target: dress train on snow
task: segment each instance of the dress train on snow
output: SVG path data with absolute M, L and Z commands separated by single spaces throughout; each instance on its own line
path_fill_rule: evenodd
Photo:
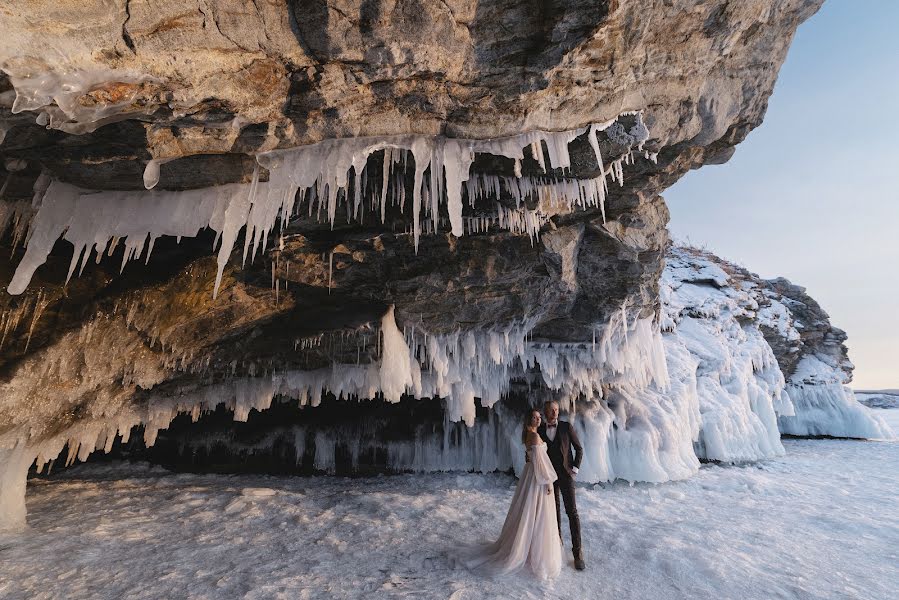
M 562 550 L 556 515 L 554 494 L 545 491 L 558 477 L 547 454 L 546 444 L 541 443 L 527 447 L 528 460 L 519 480 L 499 537 L 495 542 L 471 548 L 462 559 L 469 569 L 492 575 L 507 574 L 526 566 L 540 579 L 552 579 L 560 573 L 562 562 Z

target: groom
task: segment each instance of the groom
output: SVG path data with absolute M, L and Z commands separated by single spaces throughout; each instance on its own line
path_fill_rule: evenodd
M 547 445 L 547 452 L 557 474 L 558 478 L 554 485 L 554 489 L 558 524 L 561 538 L 561 527 L 560 492 L 564 504 L 570 527 L 572 546 L 576 569 L 585 570 L 585 564 L 582 552 L 580 523 L 575 500 L 575 478 L 582 460 L 583 448 L 572 425 L 568 422 L 559 420 L 559 404 L 553 400 L 544 404 L 545 421 L 538 428 L 539 435 Z M 572 458 L 572 447 L 575 451 Z

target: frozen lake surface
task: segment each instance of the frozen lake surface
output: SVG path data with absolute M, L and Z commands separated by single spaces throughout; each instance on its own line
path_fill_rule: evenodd
M 706 466 L 690 480 L 661 484 L 583 486 L 578 492 L 589 569 L 575 572 L 570 555 L 560 578 L 544 587 L 524 575 L 484 581 L 453 563 L 454 548 L 498 535 L 516 481 L 508 475 L 408 475 L 359 479 L 173 474 L 154 466 L 117 463 L 78 466 L 51 479 L 29 481 L 29 529 L 21 534 L 0 536 L 0 599 L 314 598 L 557 598 L 660 599 L 687 598 L 769 599 L 854 598 L 885 600 L 896 598 L 899 583 L 899 441 L 785 440 L 787 456 L 746 466 Z M 899 429 L 899 409 L 878 411 Z

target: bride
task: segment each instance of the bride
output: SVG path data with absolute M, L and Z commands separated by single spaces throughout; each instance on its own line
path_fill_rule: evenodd
M 472 549 L 464 563 L 471 569 L 482 570 L 490 574 L 506 574 L 526 566 L 540 579 L 550 579 L 556 577 L 561 570 L 562 552 L 552 483 L 558 478 L 547 454 L 546 446 L 537 432 L 541 419 L 539 411 L 533 409 L 529 414 L 522 433 L 528 459 L 520 478 L 499 537 L 495 542 Z

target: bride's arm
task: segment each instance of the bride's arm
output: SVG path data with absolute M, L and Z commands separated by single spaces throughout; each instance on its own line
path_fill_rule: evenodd
M 533 468 L 533 472 L 536 479 L 537 483 L 543 485 L 548 484 L 551 488 L 553 483 L 558 477 L 546 453 L 542 452 L 534 452 L 532 458 Z

